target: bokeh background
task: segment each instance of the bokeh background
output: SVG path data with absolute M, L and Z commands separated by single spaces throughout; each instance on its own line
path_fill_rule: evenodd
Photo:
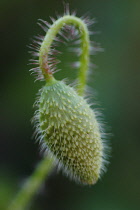
M 140 1 L 136 0 L 106 0 L 108 1 L 100 0 L 69 0 L 70 8 L 77 11 L 77 15 L 81 16 L 88 12 L 91 17 L 95 17 L 98 23 L 93 26 L 93 31 L 100 31 L 100 33 L 94 35 L 91 39 L 101 43 L 101 46 L 105 49 L 103 53 L 99 53 L 91 58 L 98 67 L 93 72 L 88 84 L 98 93 L 96 97 L 103 111 L 107 124 L 110 128 L 112 135 L 110 139 L 112 150 L 108 171 L 96 185 L 90 187 L 78 185 L 61 174 L 54 172 L 46 181 L 30 207 L 31 210 L 127 210 L 136 210 L 140 209 L 140 126 L 139 128 L 140 111 L 139 107 L 140 101 L 140 35 Z M 44 33 L 36 23 L 39 18 L 49 21 L 49 15 L 54 17 L 57 11 L 59 15 L 63 13 L 63 1 L 55 0 L 0 0 L 1 49 L 0 98 L 0 183 L 0 209 L 4 210 L 10 201 L 14 196 L 24 181 L 33 171 L 37 163 L 41 158 L 38 146 L 32 138 L 33 129 L 30 120 L 32 118 L 34 110 L 32 106 L 38 90 L 45 83 L 41 82 L 34 83 L 34 78 L 30 76 L 28 63 L 29 57 L 27 45 L 31 44 L 31 39 L 35 35 Z M 68 77 L 72 82 L 75 76 L 66 63 L 70 61 L 70 57 L 68 53 L 63 53 L 61 67 L 62 71 L 57 74 L 57 78 L 60 79 Z

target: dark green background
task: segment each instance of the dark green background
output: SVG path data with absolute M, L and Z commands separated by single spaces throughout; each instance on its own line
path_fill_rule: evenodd
M 54 172 L 46 181 L 41 191 L 36 198 L 30 208 L 33 210 L 130 210 L 136 210 L 140 209 L 140 128 L 139 124 L 140 114 L 139 104 L 140 104 L 140 46 L 140 1 L 136 0 L 74 0 L 69 0 L 70 8 L 76 10 L 78 16 L 83 16 L 86 12 L 90 12 L 90 16 L 97 18 L 97 24 L 93 26 L 93 31 L 100 31 L 101 33 L 92 37 L 93 40 L 100 42 L 105 51 L 96 55 L 90 59 L 99 67 L 94 69 L 88 84 L 99 94 L 95 97 L 103 110 L 107 124 L 111 129 L 113 135 L 110 140 L 112 145 L 112 150 L 109 167 L 107 172 L 99 182 L 94 186 L 89 187 L 85 186 L 79 186 L 62 175 Z M 59 14 L 63 14 L 63 6 L 62 1 L 56 0 L 0 0 L 1 44 L 1 65 L 0 82 L 1 86 L 0 93 L 0 127 L 1 129 L 0 136 L 0 210 L 5 209 L 9 201 L 15 194 L 26 177 L 30 175 L 41 157 L 38 146 L 32 138 L 33 129 L 30 121 L 34 111 L 32 107 L 35 99 L 36 93 L 43 83 L 39 82 L 34 83 L 34 79 L 28 71 L 30 67 L 27 64 L 30 57 L 27 46 L 31 43 L 31 38 L 35 35 L 45 33 L 36 25 L 37 19 L 41 18 L 49 21 L 49 16 L 55 16 L 56 10 Z M 60 66 L 63 70 L 55 76 L 60 79 L 67 77 L 71 79 L 75 77 L 74 73 L 67 67 L 66 63 L 70 61 L 70 57 L 65 52 L 62 56 L 62 62 Z

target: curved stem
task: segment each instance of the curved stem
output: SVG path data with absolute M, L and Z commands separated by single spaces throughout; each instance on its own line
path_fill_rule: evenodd
M 56 36 L 59 32 L 61 28 L 62 28 L 67 24 L 73 25 L 79 30 L 81 42 L 81 47 L 80 64 L 78 76 L 78 86 L 77 90 L 80 96 L 84 94 L 87 77 L 87 73 L 89 62 L 89 44 L 90 40 L 89 39 L 89 35 L 88 31 L 87 26 L 81 19 L 74 16 L 69 15 L 65 15 L 54 22 L 52 26 L 51 25 L 41 45 L 40 51 L 39 54 L 39 59 L 40 67 L 45 78 L 46 79 L 53 78 L 52 73 L 48 68 L 47 59 L 48 61 L 48 55 L 51 45 L 54 40 Z
M 8 209 L 9 210 L 25 210 L 27 206 L 27 205 L 31 200 L 36 193 L 39 188 L 44 181 L 46 177 L 46 175 L 48 175 L 54 166 L 54 160 L 48 156 L 46 157 L 43 158 L 45 159 L 42 159 L 36 168 L 34 172 L 27 180 L 24 184 L 23 187 L 11 204 Z
M 48 66 L 48 54 L 52 43 L 55 38 L 55 37 L 62 27 L 66 24 L 74 25 L 79 31 L 81 40 L 81 47 L 80 64 L 78 76 L 78 86 L 77 90 L 79 95 L 83 95 L 85 90 L 85 87 L 87 79 L 87 73 L 89 62 L 89 35 L 88 30 L 86 25 L 81 19 L 74 16 L 69 15 L 65 15 L 54 22 L 52 26 L 49 29 L 44 39 L 40 48 L 39 57 L 40 68 L 41 68 L 43 74 L 45 79 L 48 80 L 52 81 L 54 78 Z M 52 169 L 54 165 L 54 160 L 48 156 L 43 158 L 37 167 L 34 172 L 25 183 L 23 187 L 15 199 L 9 207 L 8 210 L 23 210 L 25 209 L 27 205 L 36 193 L 40 186 L 43 182 Z

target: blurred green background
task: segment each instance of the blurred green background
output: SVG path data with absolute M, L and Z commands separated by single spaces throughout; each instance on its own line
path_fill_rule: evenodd
M 31 210 L 132 210 L 136 210 L 140 209 L 140 130 L 139 126 L 140 112 L 139 106 L 140 102 L 140 55 L 140 1 L 136 0 L 106 0 L 69 0 L 70 8 L 77 11 L 77 15 L 81 16 L 88 12 L 92 18 L 95 17 L 98 23 L 93 26 L 93 31 L 100 31 L 100 34 L 92 36 L 93 40 L 100 42 L 105 51 L 96 55 L 90 59 L 99 67 L 95 68 L 88 84 L 98 92 L 97 99 L 99 101 L 100 107 L 104 108 L 103 113 L 108 126 L 110 126 L 113 134 L 111 138 L 112 151 L 108 171 L 98 183 L 94 186 L 89 187 L 85 186 L 80 186 L 71 181 L 60 173 L 55 172 L 48 178 L 30 207 Z M 34 79 L 28 71 L 30 67 L 27 64 L 30 57 L 27 46 L 31 43 L 31 39 L 35 35 L 44 33 L 36 23 L 39 18 L 49 21 L 49 16 L 55 17 L 55 11 L 59 14 L 63 14 L 63 6 L 62 1 L 56 0 L 0 0 L 0 6 L 1 10 L 0 14 L 1 30 L 1 73 L 0 80 L 1 88 L 0 94 L 1 98 L 0 105 L 1 132 L 0 143 L 0 209 L 4 210 L 9 202 L 14 196 L 24 181 L 33 171 L 37 163 L 41 158 L 38 146 L 32 138 L 33 129 L 30 120 L 32 118 L 34 110 L 32 107 L 38 90 L 45 83 L 41 82 L 34 83 Z M 63 69 L 55 76 L 60 79 L 68 77 L 71 81 L 74 77 L 70 68 L 66 67 L 66 63 L 70 61 L 70 57 L 65 53 L 61 56 L 63 61 L 59 66 Z

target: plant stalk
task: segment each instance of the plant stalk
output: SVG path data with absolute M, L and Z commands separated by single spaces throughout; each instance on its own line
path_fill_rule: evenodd
M 16 197 L 8 208 L 8 210 L 25 210 L 28 204 L 32 199 L 37 192 L 40 187 L 51 171 L 53 169 L 54 165 L 54 159 L 51 157 L 47 156 L 43 158 L 37 166 L 34 172 L 25 182 L 22 188 L 19 192 Z

